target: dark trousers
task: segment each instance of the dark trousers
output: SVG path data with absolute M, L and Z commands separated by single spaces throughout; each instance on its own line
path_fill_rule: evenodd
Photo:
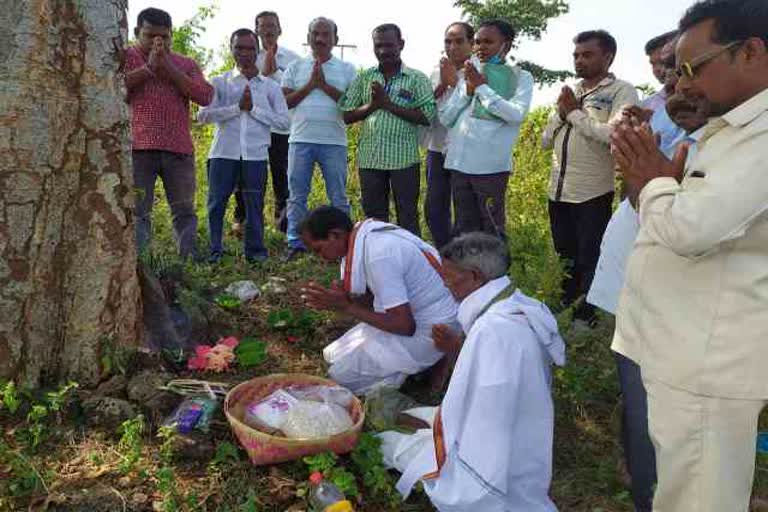
M 631 491 L 636 512 L 651 512 L 654 488 L 657 481 L 655 451 L 648 431 L 648 414 L 647 395 L 642 380 L 640 367 L 631 360 L 620 354 L 614 353 L 616 360 L 623 405 L 622 416 L 622 443 L 628 470 L 631 476 Z
M 468 174 L 453 170 L 451 178 L 451 185 L 453 193 L 457 233 L 462 234 L 479 231 L 505 238 L 506 210 L 506 193 L 510 172 L 480 175 Z
M 360 169 L 359 174 L 362 199 L 362 206 L 366 217 L 375 218 L 389 223 L 389 206 L 390 188 L 393 194 L 398 225 L 420 237 L 420 228 L 418 212 L 418 204 L 420 184 L 420 172 L 419 163 L 407 168 L 394 170 L 368 169 Z
M 425 216 L 435 247 L 439 248 L 450 242 L 453 234 L 453 226 L 451 206 L 452 201 L 451 172 L 444 169 L 445 156 L 441 152 L 428 151 L 426 158 L 427 182 L 427 195 L 425 200 L 424 209 Z
M 156 150 L 133 150 L 132 155 L 134 185 L 139 191 L 135 206 L 137 246 L 139 250 L 145 249 L 151 241 L 152 231 L 151 219 L 154 202 L 154 194 L 155 184 L 158 177 L 162 179 L 165 192 L 172 216 L 174 236 L 180 256 L 185 257 L 194 255 L 197 228 L 197 219 L 194 203 L 196 183 L 194 155 L 182 154 Z
M 212 255 L 222 255 L 223 221 L 227 204 L 235 187 L 239 182 L 244 198 L 246 218 L 244 242 L 246 259 L 265 259 L 268 254 L 263 242 L 263 215 L 264 197 L 267 175 L 265 161 L 247 161 L 215 158 L 208 161 L 208 176 L 209 186 L 207 208 L 210 239 L 210 251 Z
M 289 135 L 271 133 L 271 143 L 269 149 L 269 167 L 272 179 L 272 187 L 275 200 L 274 216 L 275 220 L 280 220 L 285 218 L 286 207 L 289 194 L 287 170 L 288 166 Z M 236 221 L 241 223 L 245 221 L 245 204 L 242 195 L 240 183 L 235 193 L 236 205 L 234 216 Z M 281 231 L 286 231 L 282 226 Z
M 613 191 L 581 203 L 568 203 L 549 200 L 550 225 L 555 249 L 561 259 L 565 260 L 567 274 L 563 283 L 563 305 L 568 306 L 587 293 L 591 285 L 599 257 L 602 238 L 612 213 Z M 574 318 L 590 321 L 594 318 L 595 307 L 583 302 L 574 314 Z

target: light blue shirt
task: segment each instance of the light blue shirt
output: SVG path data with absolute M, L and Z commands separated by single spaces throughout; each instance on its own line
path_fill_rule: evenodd
M 485 84 L 476 88 L 474 96 L 467 96 L 466 80 L 462 77 L 447 101 L 439 106 L 439 120 L 448 130 L 445 168 L 468 174 L 480 175 L 507 172 L 511 172 L 513 168 L 512 153 L 523 121 L 530 107 L 534 83 L 532 75 L 523 69 L 515 68 L 518 74 L 518 84 L 514 96 L 507 101 Z M 473 116 L 474 102 L 479 102 L 491 113 L 499 118 L 491 120 Z
M 644 100 L 641 104 L 642 107 L 648 109 L 652 110 L 656 112 L 660 110 L 665 110 L 666 102 L 668 95 L 663 87 L 661 90 L 655 93 Z
M 292 111 L 293 115 L 289 142 L 339 145 L 347 146 L 346 129 L 341 110 L 335 100 L 319 89 L 313 89 Z M 323 74 L 327 83 L 343 93 L 356 76 L 356 70 L 354 66 L 335 57 L 322 64 Z M 311 57 L 296 60 L 287 68 L 282 77 L 282 87 L 294 90 L 301 89 L 310 81 L 315 60 Z
M 676 124 L 669 116 L 665 108 L 661 108 L 655 111 L 650 121 L 650 125 L 653 132 L 660 135 L 660 141 L 659 148 L 670 160 L 674 155 L 675 150 L 679 143 L 688 138 L 684 130 Z

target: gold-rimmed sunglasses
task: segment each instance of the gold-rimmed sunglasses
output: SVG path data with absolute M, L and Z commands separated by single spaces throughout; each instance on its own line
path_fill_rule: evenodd
M 676 74 L 680 79 L 684 77 L 690 80 L 695 78 L 699 69 L 704 65 L 729 50 L 742 44 L 744 41 L 734 41 L 722 47 L 706 53 L 695 58 L 688 62 L 682 62 L 675 71 Z

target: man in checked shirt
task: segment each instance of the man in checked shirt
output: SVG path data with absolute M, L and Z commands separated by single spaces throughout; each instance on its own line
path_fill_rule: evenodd
M 195 61 L 170 51 L 172 23 L 169 13 L 155 8 L 147 8 L 139 13 L 135 30 L 136 45 L 126 51 L 125 78 L 132 121 L 132 152 L 135 187 L 139 190 L 135 207 L 137 242 L 139 250 L 146 249 L 151 239 L 151 214 L 154 201 L 154 188 L 158 175 L 162 180 L 173 218 L 173 229 L 179 253 L 182 257 L 193 256 L 197 229 L 197 219 L 194 206 L 196 182 L 192 140 L 189 127 L 190 110 L 189 105 L 190 100 L 202 106 L 209 105 L 214 91 Z

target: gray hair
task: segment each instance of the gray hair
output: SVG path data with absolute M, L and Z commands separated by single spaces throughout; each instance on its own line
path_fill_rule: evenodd
M 314 26 L 319 23 L 325 23 L 331 26 L 333 30 L 334 36 L 338 36 L 338 31 L 337 26 L 335 22 L 329 18 L 320 16 L 316 18 L 311 21 L 308 28 L 308 32 L 312 33 L 311 32 Z
M 460 236 L 442 248 L 440 252 L 442 257 L 461 267 L 466 270 L 471 270 L 479 272 L 488 280 L 496 279 L 507 274 L 511 261 L 510 252 L 505 242 L 499 238 L 485 233 L 475 232 Z

